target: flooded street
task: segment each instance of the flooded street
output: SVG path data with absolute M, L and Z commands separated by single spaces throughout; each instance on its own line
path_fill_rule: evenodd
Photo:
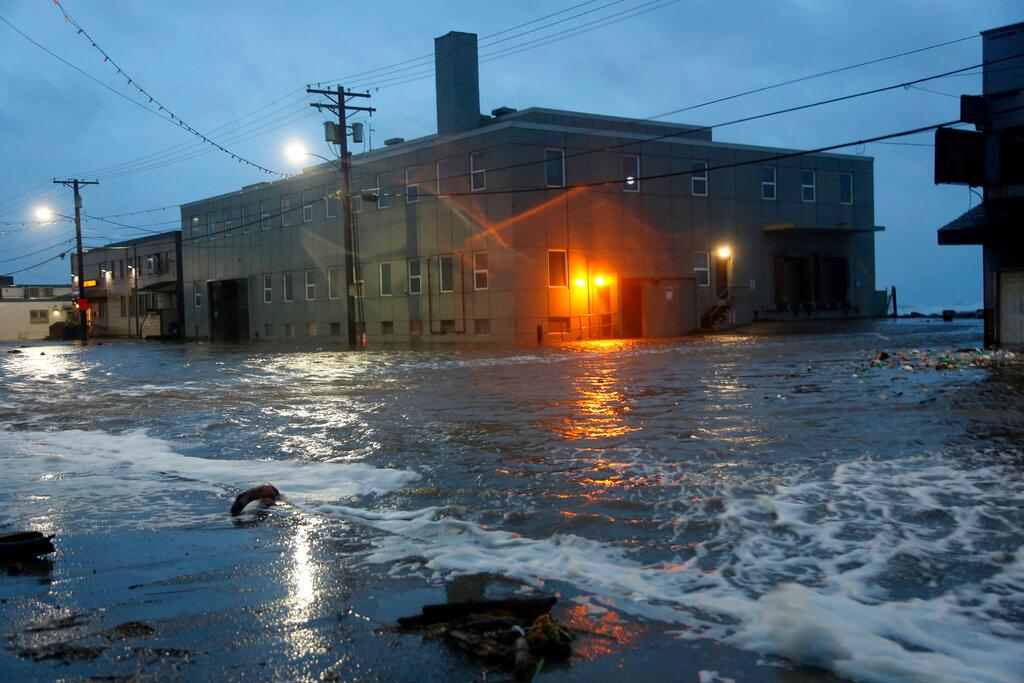
M 372 349 L 368 352 L 110 342 L 89 348 L 45 343 L 0 356 L 0 531 L 30 528 L 57 534 L 53 561 L 0 573 L 1 671 L 9 679 L 137 675 L 207 679 L 240 678 L 374 680 L 472 680 L 486 677 L 479 663 L 436 642 L 386 626 L 430 601 L 548 591 L 561 596 L 554 614 L 580 632 L 570 664 L 545 666 L 540 678 L 591 680 L 638 676 L 677 680 L 798 681 L 827 680 L 1014 681 L 1024 669 L 1024 379 L 1022 366 L 910 371 L 865 366 L 877 350 L 954 349 L 981 345 L 981 321 L 852 322 L 836 334 L 777 334 L 755 327 L 748 334 L 656 342 L 608 341 L 549 347 Z M 226 511 L 239 490 L 266 480 L 278 486 L 288 502 L 232 520 Z

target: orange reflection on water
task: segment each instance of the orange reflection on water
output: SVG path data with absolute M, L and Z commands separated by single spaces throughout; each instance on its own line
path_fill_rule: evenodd
M 574 604 L 568 607 L 560 616 L 560 620 L 571 630 L 577 632 L 579 636 L 573 645 L 573 654 L 586 660 L 593 660 L 599 657 L 616 654 L 622 647 L 635 641 L 647 629 L 640 624 L 626 622 L 614 611 L 608 610 L 598 614 L 591 613 L 585 605 Z
M 622 380 L 615 372 L 619 360 L 603 356 L 624 348 L 629 344 L 621 339 L 587 340 L 572 345 L 574 349 L 595 354 L 593 361 L 586 364 L 583 373 L 574 378 L 576 396 L 566 405 L 574 413 L 556 422 L 554 430 L 566 439 L 572 440 L 617 437 L 640 429 L 640 427 L 628 424 L 626 417 L 631 409 L 626 403 L 626 398 L 621 390 Z

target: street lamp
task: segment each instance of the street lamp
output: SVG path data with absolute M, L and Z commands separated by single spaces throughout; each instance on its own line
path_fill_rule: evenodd
M 49 207 L 41 206 L 36 208 L 34 213 L 36 217 L 39 221 L 44 223 L 52 221 L 55 214 Z

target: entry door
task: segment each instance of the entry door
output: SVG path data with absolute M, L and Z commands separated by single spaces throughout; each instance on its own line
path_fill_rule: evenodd
M 729 258 L 725 258 L 715 255 L 715 286 L 718 299 L 728 299 L 729 271 Z
M 999 273 L 999 319 L 1000 323 L 999 340 L 1001 346 L 1024 346 L 1024 271 Z
M 638 338 L 643 336 L 643 290 L 641 281 L 634 279 L 623 279 L 621 288 L 622 332 L 624 338 Z

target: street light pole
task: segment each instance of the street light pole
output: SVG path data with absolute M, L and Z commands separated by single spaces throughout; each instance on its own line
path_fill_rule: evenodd
M 53 180 L 53 183 L 73 187 L 74 199 L 74 216 L 76 231 L 78 284 L 79 298 L 84 298 L 84 262 L 81 226 L 81 213 L 82 203 L 79 189 L 81 185 L 98 185 L 100 181 L 84 181 L 76 178 L 68 180 Z M 87 311 L 80 308 L 80 338 L 84 346 L 88 343 L 88 328 Z

